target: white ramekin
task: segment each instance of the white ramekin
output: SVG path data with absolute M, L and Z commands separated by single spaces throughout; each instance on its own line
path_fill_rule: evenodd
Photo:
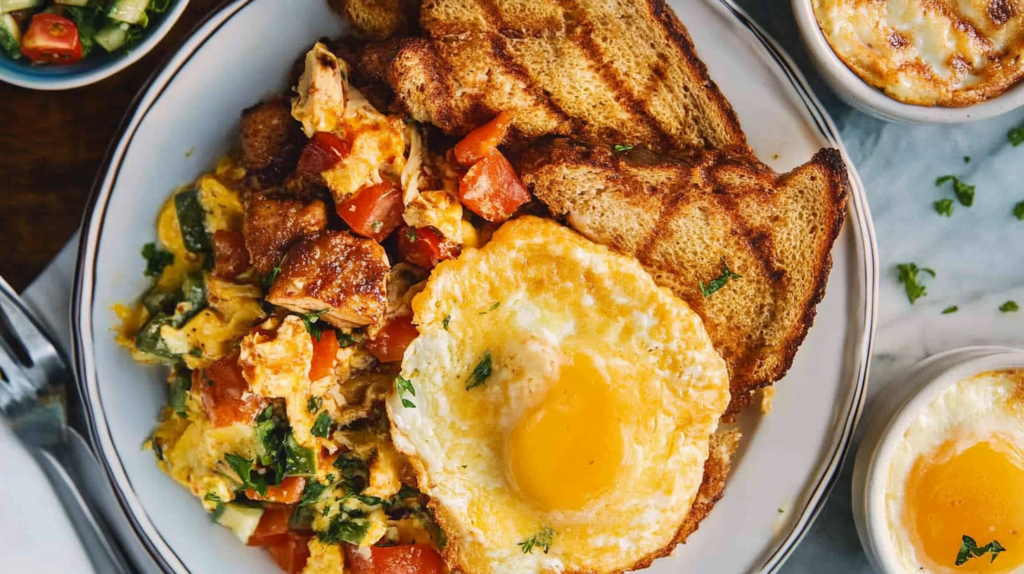
M 853 473 L 852 494 L 853 513 L 860 540 L 871 563 L 879 571 L 886 574 L 907 574 L 901 567 L 889 528 L 886 509 L 886 494 L 892 458 L 899 442 L 922 409 L 929 404 L 948 386 L 983 372 L 1011 368 L 1024 368 L 1024 350 L 1000 347 L 969 347 L 936 354 L 912 367 L 887 387 L 896 390 L 882 402 L 866 426 L 865 434 L 857 454 Z
M 827 42 L 815 16 L 812 0 L 792 0 L 793 10 L 805 44 L 819 72 L 829 86 L 848 104 L 870 115 L 889 121 L 912 123 L 959 123 L 985 119 L 1004 114 L 1024 105 L 1024 82 L 1018 84 L 997 97 L 971 106 L 959 108 L 918 106 L 902 103 L 889 97 L 882 91 L 868 84 L 842 62 Z

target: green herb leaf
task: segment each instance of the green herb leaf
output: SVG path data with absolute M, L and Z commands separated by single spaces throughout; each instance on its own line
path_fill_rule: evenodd
M 310 432 L 313 436 L 324 438 L 328 436 L 331 423 L 330 415 L 326 411 L 322 411 L 317 418 L 313 426 L 311 427 Z
M 495 302 L 487 309 L 478 313 L 479 315 L 483 315 L 488 313 L 496 309 L 500 306 L 500 302 Z
M 336 544 L 342 542 L 346 542 L 355 545 L 359 545 L 366 536 L 372 523 L 370 520 L 363 518 L 348 519 L 345 515 L 339 515 L 339 517 L 334 519 L 330 524 L 327 531 L 318 531 L 317 535 L 323 543 L 330 544 Z
M 444 330 L 448 331 L 448 328 L 451 317 L 450 314 L 443 319 L 442 323 Z
M 1020 308 L 1017 302 L 1010 300 L 1012 301 L 1008 301 L 999 307 L 999 310 L 1004 313 L 1017 312 Z
M 936 181 L 936 186 L 940 186 L 948 181 L 952 181 L 955 195 L 960 203 L 966 207 L 972 206 L 975 196 L 976 187 L 960 180 L 958 177 L 951 175 L 940 176 Z
M 934 279 L 936 273 L 929 268 L 919 269 L 915 263 L 898 264 L 898 274 L 899 282 L 905 285 L 906 294 L 913 305 L 918 299 L 927 295 L 927 288 L 919 283 L 919 272 L 929 273 Z
M 1015 148 L 1023 143 L 1024 143 L 1024 126 L 1020 126 L 1009 130 L 1007 136 L 1009 141 Z
M 270 288 L 280 273 L 282 268 L 278 267 L 274 267 L 272 271 L 264 278 L 263 283 L 264 288 Z
M 307 402 L 307 412 L 312 413 L 319 411 L 322 407 L 323 402 L 323 398 L 314 396 L 309 398 Z
M 141 253 L 147 264 L 144 272 L 144 276 L 151 277 L 156 277 L 160 275 L 165 268 L 173 263 L 174 257 L 172 253 L 158 248 L 155 243 L 147 243 L 143 248 Z
M 268 488 L 270 485 L 266 476 L 253 472 L 253 461 L 244 458 L 236 454 L 229 453 L 225 455 L 225 459 L 231 468 L 236 472 L 245 488 L 251 488 L 262 497 L 266 497 Z
M 322 334 L 325 329 L 330 328 L 319 320 L 322 316 L 330 311 L 330 309 L 324 309 L 320 311 L 302 314 L 299 315 L 303 322 L 306 329 L 314 339 L 318 342 L 320 341 Z
M 943 315 L 952 314 L 958 312 L 959 310 L 958 306 L 950 306 L 943 310 L 942 313 Z
M 702 282 L 698 283 L 704 298 L 708 298 L 727 284 L 729 280 L 736 279 L 742 279 L 742 276 L 733 273 L 729 268 L 724 257 L 722 257 L 722 275 L 713 280 L 706 285 Z
M 954 209 L 954 201 L 951 199 L 941 199 L 943 200 L 935 201 L 934 205 L 936 212 L 942 216 L 951 217 L 953 213 Z
M 970 163 L 971 159 L 971 156 L 963 156 L 963 160 L 965 164 L 966 164 Z
M 622 153 L 627 152 L 635 148 L 634 146 L 629 144 L 615 144 L 612 149 L 616 153 Z
M 411 382 L 399 374 L 396 380 L 396 387 L 403 406 L 407 408 L 416 408 L 416 405 L 410 400 L 406 398 L 406 394 L 415 397 L 415 390 Z
M 492 358 L 489 351 L 485 351 L 482 359 L 474 369 L 471 374 L 465 388 L 468 391 L 479 386 L 483 385 L 492 373 Z
M 1014 216 L 1019 220 L 1024 221 L 1024 200 L 1015 205 L 1013 212 Z
M 323 493 L 327 489 L 327 485 L 314 481 L 308 481 L 302 493 L 299 503 L 299 507 L 313 505 L 318 501 Z
M 542 530 L 530 538 L 517 544 L 521 547 L 524 554 L 528 554 L 532 552 L 535 547 L 541 549 L 546 554 L 548 553 L 555 533 L 551 528 L 545 526 Z
M 223 502 L 222 499 L 215 493 L 211 492 L 204 495 L 204 500 L 209 502 L 218 503 L 218 504 Z
M 967 535 L 962 535 L 962 544 L 956 558 L 955 565 L 959 567 L 971 559 L 985 555 L 987 553 L 991 553 L 991 558 L 990 563 L 993 562 L 1000 553 L 1006 550 L 998 541 L 994 540 L 988 544 L 979 548 L 975 540 Z

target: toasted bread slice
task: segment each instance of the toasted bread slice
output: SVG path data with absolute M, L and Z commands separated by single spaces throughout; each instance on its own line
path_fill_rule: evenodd
M 416 0 L 328 0 L 329 5 L 347 20 L 358 33 L 370 40 L 382 40 L 395 36 L 406 35 L 413 31 L 417 26 L 419 7 L 420 2 Z
M 733 416 L 750 402 L 752 391 L 781 379 L 791 365 L 794 356 L 814 318 L 816 305 L 822 300 L 831 263 L 831 249 L 844 221 L 849 185 L 845 167 L 838 150 L 822 149 L 810 162 L 782 176 L 748 156 L 737 157 L 721 152 L 710 152 L 683 159 L 661 157 L 642 150 L 621 154 L 605 146 L 586 145 L 557 140 L 533 146 L 524 156 L 521 175 L 538 199 L 582 234 L 621 253 L 635 256 L 658 281 L 684 300 L 702 317 L 714 344 L 729 365 L 733 400 L 727 414 Z M 703 290 L 723 274 L 723 262 L 742 279 L 732 279 L 708 297 Z
M 735 113 L 708 74 L 684 28 L 663 0 L 622 0 L 612 3 L 596 0 L 551 3 L 522 0 L 428 0 L 422 5 L 421 24 L 424 37 L 368 47 L 366 60 L 374 65 L 371 75 L 387 80 L 408 112 L 418 121 L 432 123 L 451 135 L 462 135 L 505 110 L 514 116 L 512 141 L 530 141 L 546 134 L 572 135 L 584 139 L 639 145 L 660 150 L 732 148 L 737 154 L 750 152 Z

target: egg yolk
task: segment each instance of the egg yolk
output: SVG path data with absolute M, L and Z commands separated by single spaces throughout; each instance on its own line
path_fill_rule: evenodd
M 1024 456 L 1014 444 L 998 435 L 964 448 L 962 441 L 948 441 L 933 454 L 920 456 L 914 465 L 907 484 L 905 504 L 906 519 L 920 560 L 932 562 L 926 565 L 945 570 L 968 573 L 995 573 L 1012 571 L 1024 562 Z M 971 559 L 960 566 L 954 566 L 965 535 L 973 538 L 979 548 L 997 540 L 1005 549 L 994 561 L 990 553 Z
M 571 362 L 560 369 L 557 381 L 546 393 L 542 401 L 519 420 L 510 435 L 507 454 L 510 473 L 514 484 L 523 495 L 545 510 L 574 510 L 582 507 L 613 485 L 623 461 L 624 445 L 621 418 L 616 411 L 614 397 L 604 374 L 596 368 L 592 360 L 584 355 L 576 355 Z

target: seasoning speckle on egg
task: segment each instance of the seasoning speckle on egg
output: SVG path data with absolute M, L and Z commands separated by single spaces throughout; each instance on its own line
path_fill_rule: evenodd
M 701 483 L 710 436 L 730 400 L 725 363 L 713 348 L 700 318 L 683 302 L 658 286 L 635 260 L 618 256 L 552 221 L 523 216 L 500 227 L 489 244 L 438 266 L 412 305 L 420 335 L 406 353 L 402 368 L 403 393 L 392 392 L 387 401 L 395 447 L 408 455 L 449 539 L 444 555 L 452 568 L 475 574 L 518 572 L 613 572 L 633 567 L 670 551 Z M 403 405 L 402 398 L 415 398 L 414 406 Z

